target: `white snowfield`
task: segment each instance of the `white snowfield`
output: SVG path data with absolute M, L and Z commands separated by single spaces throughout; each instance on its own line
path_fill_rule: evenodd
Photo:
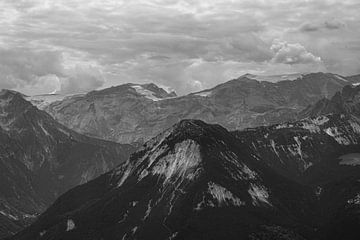
M 68 219 L 67 222 L 67 227 L 66 231 L 70 231 L 74 229 L 75 229 L 75 223 L 72 219 Z
M 208 184 L 208 190 L 209 192 L 216 201 L 217 199 L 218 204 L 221 205 L 227 205 L 229 204 L 235 206 L 240 206 L 245 205 L 245 202 L 241 201 L 238 197 L 234 196 L 230 191 L 223 187 L 215 183 L 211 182 L 209 183 Z
M 28 96 L 24 98 L 28 101 L 29 101 L 35 106 L 41 110 L 45 109 L 47 106 L 54 102 L 61 101 L 70 96 L 70 95 L 52 94 L 44 94 L 46 95 L 42 95 Z
M 269 194 L 267 190 L 264 186 L 260 185 L 257 185 L 253 183 L 251 183 L 248 192 L 252 198 L 254 207 L 255 206 L 258 206 L 262 204 L 271 205 L 269 206 L 273 205 L 269 202 L 268 197 L 269 199 Z
M 297 73 L 292 73 L 292 74 L 274 75 L 264 75 L 246 74 L 242 76 L 249 78 L 250 79 L 251 79 L 259 81 L 276 82 L 287 80 L 291 80 L 290 81 L 302 78 L 303 74 Z
M 130 87 L 134 88 L 137 93 L 151 100 L 156 101 L 163 100 L 160 98 L 158 98 L 154 95 L 155 93 L 151 91 L 146 89 L 139 85 L 134 85 Z
M 195 93 L 194 95 L 203 97 L 207 97 L 211 96 L 212 92 L 210 91 L 202 91 L 204 92 Z
M 341 165 L 346 165 L 355 166 L 360 165 L 360 153 L 351 153 L 349 154 L 344 155 L 340 157 L 338 157 L 342 160 L 338 163 Z

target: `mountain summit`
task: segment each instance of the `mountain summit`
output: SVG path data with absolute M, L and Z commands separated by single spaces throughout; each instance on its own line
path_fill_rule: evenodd
M 295 237 L 299 236 L 287 228 L 295 226 L 296 218 L 301 216 L 298 203 L 287 198 L 282 192 L 290 192 L 297 195 L 301 201 L 312 201 L 306 198 L 306 190 L 277 174 L 242 150 L 241 143 L 226 130 L 218 125 L 209 125 L 197 120 L 184 120 L 148 142 L 124 164 L 95 180 L 76 188 L 59 198 L 37 222 L 13 239 L 86 239 L 90 236 L 94 239 L 216 239 L 223 237 L 230 239 L 236 239 L 256 233 L 256 229 L 269 219 L 278 225 L 279 230 Z M 292 216 L 281 213 L 291 211 Z

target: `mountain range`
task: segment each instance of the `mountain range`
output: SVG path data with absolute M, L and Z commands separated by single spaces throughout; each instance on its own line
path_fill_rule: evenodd
M 92 92 L 67 98 L 47 104 L 44 109 L 58 121 L 71 129 L 86 135 L 122 143 L 144 142 L 168 128 L 182 119 L 200 119 L 209 123 L 218 123 L 230 130 L 242 129 L 250 127 L 269 125 L 298 119 L 297 113 L 312 104 L 325 97 L 330 98 L 345 86 L 355 83 L 358 79 L 354 77 L 346 78 L 336 74 L 324 73 L 313 73 L 304 75 L 278 76 L 281 81 L 268 83 L 267 78 L 247 74 L 204 91 L 177 97 L 174 92 L 167 92 L 163 89 L 153 84 L 138 85 L 134 84 L 128 84 Z M 277 76 L 270 78 L 274 80 Z M 288 78 L 293 80 L 283 80 Z
M 88 181 L 108 171 L 129 157 L 130 153 L 134 151 L 134 147 L 130 145 L 120 144 L 92 138 L 76 133 L 57 122 L 47 113 L 38 109 L 25 99 L 24 95 L 10 90 L 2 90 L 0 94 L 0 195 L 0 238 L 15 233 L 31 222 L 35 217 L 41 213 L 59 196 L 71 188 Z
M 326 73 L 312 74 L 263 77 L 248 74 L 203 91 L 181 96 L 152 84 L 127 84 L 74 96 L 46 95 L 30 97 L 14 91 L 4 90 L 0 92 L 0 239 L 49 239 L 226 239 L 359 239 L 360 186 L 358 182 L 360 175 L 360 89 L 358 76 L 347 77 Z
M 149 140 L 126 161 L 107 173 L 89 182 L 74 188 L 62 195 L 29 227 L 12 237 L 13 240 L 38 239 L 58 240 L 65 239 L 247 239 L 255 240 L 276 239 L 302 239 L 312 240 L 359 239 L 360 187 L 360 121 L 359 117 L 360 86 L 345 86 L 341 93 L 335 94 L 328 104 L 314 104 L 301 114 L 306 118 L 274 125 L 230 131 L 217 124 L 208 124 L 200 120 L 183 120 Z M 339 95 L 342 100 L 339 108 Z M 337 109 L 333 113 L 329 109 Z

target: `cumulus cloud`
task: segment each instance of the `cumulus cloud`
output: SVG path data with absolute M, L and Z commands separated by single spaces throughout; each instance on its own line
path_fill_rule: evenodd
M 61 57 L 61 53 L 54 51 L 34 51 L 24 48 L 14 48 L 8 49 L 0 48 L 0 88 L 21 89 L 25 89 L 29 86 L 40 86 L 39 82 L 43 82 L 46 86 L 47 82 L 43 80 L 49 75 L 55 75 L 62 76 Z M 53 83 L 49 84 L 53 86 Z
M 63 93 L 74 93 L 90 91 L 98 88 L 102 86 L 105 81 L 103 76 L 101 72 L 97 68 L 90 66 L 85 66 L 77 65 L 73 68 L 69 69 L 65 71 L 67 76 L 60 80 L 60 89 L 56 92 Z
M 320 57 L 315 56 L 311 53 L 307 51 L 305 47 L 298 43 L 287 43 L 286 41 L 282 41 L 276 40 L 271 47 L 271 49 L 274 53 L 274 57 L 271 60 L 272 62 L 277 63 L 281 63 L 293 65 L 294 64 L 318 64 L 322 62 Z
M 116 0 L 33 0 L 25 1 L 1 0 L 0 8 L 0 88 L 11 88 L 33 93 L 57 91 L 65 93 L 91 90 L 96 88 L 132 82 L 153 82 L 172 87 L 178 92 L 182 94 L 208 87 L 248 72 L 263 74 L 274 74 L 294 72 L 329 71 L 347 75 L 357 73 L 360 60 L 359 33 L 360 22 L 358 12 L 360 5 L 357 0 L 347 0 L 339 2 L 328 0 L 295 1 L 287 0 L 264 1 L 260 0 L 220 0 L 204 1 L 182 0 L 134 0 L 130 1 Z
M 94 89 L 103 86 L 104 80 L 100 71 L 84 63 L 69 62 L 66 66 L 66 61 L 63 57 L 63 53 L 59 51 L 43 50 L 33 50 L 26 48 L 10 48 L 6 49 L 2 48 L 0 51 L 0 88 L 14 89 L 29 94 L 37 94 L 57 92 L 70 93 L 86 91 Z

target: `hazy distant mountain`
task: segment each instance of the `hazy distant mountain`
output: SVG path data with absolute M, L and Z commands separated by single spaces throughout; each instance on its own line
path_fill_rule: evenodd
M 354 75 L 346 77 L 346 79 L 354 83 L 359 83 L 360 81 L 360 74 L 356 75 Z
M 83 94 L 74 94 L 70 95 L 58 94 L 41 94 L 43 95 L 28 96 L 24 96 L 25 99 L 30 102 L 39 109 L 42 110 L 44 109 L 49 105 L 54 102 L 61 101 L 65 99 L 66 98 L 77 96 L 81 96 Z
M 63 195 L 30 227 L 11 239 L 46 239 L 50 240 L 65 239 L 247 239 L 358 239 L 360 200 L 360 185 L 358 181 L 360 174 L 360 126 L 358 121 L 350 115 L 333 114 L 326 116 L 290 123 L 240 131 L 230 132 L 218 125 L 209 125 L 197 120 L 184 120 L 149 141 L 125 163 L 106 174 Z
M 19 93 L 3 89 L 0 93 L 0 237 L 16 232 L 40 213 L 61 194 L 73 187 L 86 182 L 108 171 L 121 162 L 126 160 L 134 148 L 129 145 L 123 145 L 86 137 L 68 129 L 54 120 L 49 114 L 36 108 Z
M 231 130 L 273 124 L 296 119 L 296 113 L 324 97 L 331 97 L 344 86 L 353 82 L 336 74 L 324 73 L 314 73 L 305 75 L 279 76 L 279 82 L 272 82 L 262 81 L 267 78 L 247 74 L 239 78 L 227 82 L 210 89 L 184 96 L 178 97 L 173 93 L 169 93 L 153 84 L 142 85 L 128 84 L 98 91 L 94 91 L 82 96 L 76 96 L 52 103 L 45 110 L 61 123 L 70 128 L 87 135 L 124 143 L 147 140 L 184 118 L 196 118 L 212 123 L 218 123 Z M 287 78 L 292 79 L 298 77 L 294 80 L 283 80 Z M 273 75 L 271 81 L 276 81 Z
M 310 106 L 303 111 L 299 114 L 303 117 L 316 116 L 333 113 L 338 113 L 347 114 L 351 113 L 360 118 L 360 86 L 356 84 L 352 87 L 351 85 L 344 87 L 342 91 L 337 92 L 330 100 L 325 98 Z

